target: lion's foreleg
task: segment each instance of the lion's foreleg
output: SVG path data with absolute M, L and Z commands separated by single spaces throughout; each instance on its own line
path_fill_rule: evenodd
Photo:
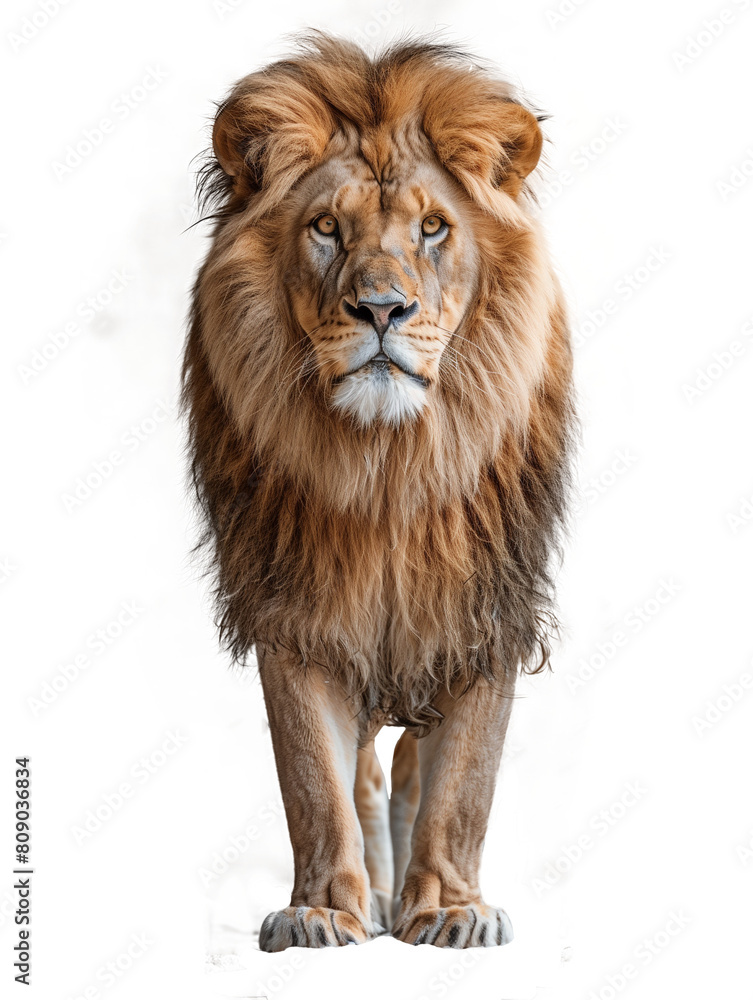
M 369 877 L 364 862 L 364 845 L 353 796 L 356 767 L 358 724 L 352 706 L 338 686 L 319 666 L 307 665 L 289 654 L 262 649 L 259 653 L 259 666 L 282 794 L 294 856 L 295 878 L 290 907 L 267 916 L 260 931 L 259 944 L 263 951 L 278 951 L 290 946 L 320 946 L 359 943 L 373 937 L 377 931 L 371 917 Z
M 402 734 L 395 747 L 391 772 L 390 821 L 391 835 L 394 860 L 394 898 L 392 917 L 396 916 L 401 904 L 400 895 L 411 854 L 411 839 L 415 820 L 419 804 L 419 782 L 418 747 L 416 739 L 407 731 Z
M 502 945 L 512 939 L 512 928 L 504 911 L 483 903 L 479 886 L 479 870 L 483 843 L 512 702 L 512 684 L 493 686 L 480 678 L 468 692 L 455 699 L 446 694 L 433 702 L 445 717 L 439 727 L 418 741 L 420 784 L 420 803 L 413 830 L 411 857 L 404 880 L 401 905 L 392 934 L 409 943 L 427 943 L 455 947 Z
M 392 848 L 389 825 L 389 803 L 385 779 L 374 749 L 374 744 L 371 740 L 364 748 L 358 751 L 355 785 L 355 804 L 364 839 L 365 863 L 369 875 L 373 899 L 377 910 L 376 917 L 380 924 L 389 927 L 391 923 L 393 871 Z

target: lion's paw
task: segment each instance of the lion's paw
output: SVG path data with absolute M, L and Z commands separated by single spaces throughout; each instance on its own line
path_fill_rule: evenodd
M 376 936 L 384 930 L 378 926 L 367 926 L 350 913 L 323 907 L 310 907 L 301 906 L 287 908 L 269 914 L 263 922 L 259 935 L 260 950 L 274 952 L 297 946 L 314 948 L 362 943 Z
M 513 939 L 512 925 L 504 910 L 482 904 L 472 904 L 467 906 L 456 906 L 418 910 L 400 917 L 392 931 L 394 937 L 410 944 L 432 944 L 439 947 L 465 948 L 472 947 L 488 947 L 507 944 Z

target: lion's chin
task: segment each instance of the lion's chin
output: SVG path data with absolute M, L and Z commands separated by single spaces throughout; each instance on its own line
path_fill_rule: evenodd
M 426 388 L 419 380 L 401 371 L 386 372 L 383 368 L 368 365 L 344 377 L 335 388 L 331 400 L 333 408 L 350 417 L 361 427 L 367 427 L 378 422 L 395 427 L 406 421 L 414 419 L 421 411 L 426 401 Z

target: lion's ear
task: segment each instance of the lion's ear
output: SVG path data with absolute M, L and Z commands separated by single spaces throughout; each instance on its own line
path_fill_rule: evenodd
M 424 129 L 444 166 L 473 192 L 479 182 L 504 190 L 514 198 L 519 194 L 524 180 L 536 166 L 542 149 L 543 138 L 537 119 L 528 109 L 506 97 L 486 94 L 483 99 L 473 102 L 464 116 L 455 114 L 452 101 L 435 101 L 424 118 Z
M 244 147 L 244 131 L 242 127 L 242 113 L 237 100 L 227 100 L 219 109 L 215 118 L 212 137 L 212 142 L 214 153 L 224 173 L 231 177 L 240 177 L 247 167 L 246 160 L 246 151 Z
M 233 94 L 219 107 L 214 123 L 212 140 L 215 156 L 223 172 L 232 179 L 236 195 L 248 195 L 264 189 L 270 200 L 282 197 L 302 174 L 321 158 L 334 130 L 332 116 L 323 102 L 295 79 L 280 73 L 276 80 L 275 74 L 253 75 L 240 82 Z
M 515 197 L 520 191 L 524 180 L 535 168 L 540 158 L 543 144 L 543 137 L 537 118 L 527 109 L 521 105 L 513 102 L 505 102 L 500 109 L 500 136 L 503 154 L 498 163 L 492 181 Z

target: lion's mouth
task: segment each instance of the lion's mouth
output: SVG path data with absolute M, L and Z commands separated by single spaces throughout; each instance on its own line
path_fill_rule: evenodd
M 381 350 L 369 360 L 355 369 L 337 376 L 333 380 L 333 385 L 340 385 L 345 379 L 358 372 L 370 371 L 378 377 L 390 377 L 393 366 L 409 378 L 425 389 L 429 387 L 429 381 L 424 377 L 405 368 Z

